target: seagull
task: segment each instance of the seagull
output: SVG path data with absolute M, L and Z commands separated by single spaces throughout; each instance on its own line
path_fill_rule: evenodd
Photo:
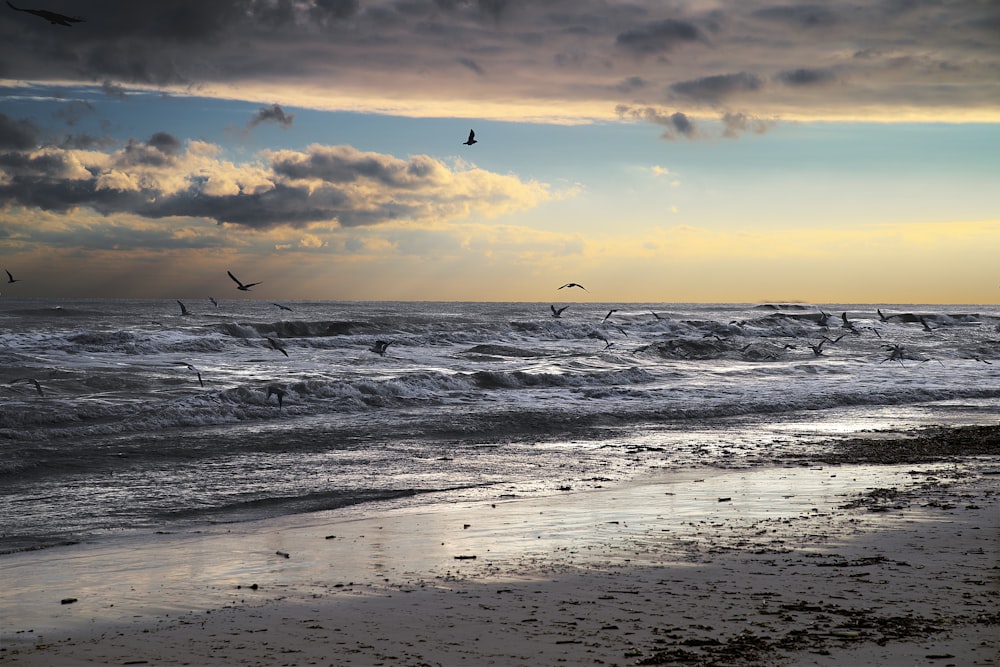
M 901 345 L 897 344 L 883 345 L 883 347 L 890 352 L 890 356 L 882 360 L 879 364 L 889 361 L 895 361 L 903 365 L 902 361 L 905 355 L 905 350 Z
M 19 281 L 21 279 L 15 279 L 12 275 L 9 270 L 6 270 L 6 271 L 8 278 L 8 283 L 11 284 Z
M 279 351 L 287 357 L 289 356 L 285 348 L 280 345 L 275 339 L 271 337 L 267 337 L 267 341 L 268 340 L 272 348 Z
M 46 10 L 24 9 L 17 7 L 12 4 L 8 0 L 7 5 L 14 10 L 32 14 L 44 19 L 55 25 L 60 25 L 68 27 L 72 27 L 73 23 L 86 21 L 83 19 L 71 17 Z
M 284 389 L 276 385 L 269 385 L 267 388 L 267 395 L 265 401 L 269 400 L 272 395 L 276 395 L 279 408 L 279 412 L 283 405 L 283 399 L 286 393 Z
M 39 395 L 44 397 L 44 393 L 40 384 L 35 378 L 23 377 L 25 378 L 19 378 L 11 381 L 7 384 L 14 384 L 20 382 L 29 382 L 33 383 Z
M 369 349 L 374 352 L 380 355 L 380 356 L 384 356 L 386 352 L 388 347 L 393 341 L 376 340 Z
M 570 282 L 559 287 L 558 289 L 569 288 L 571 288 L 576 287 L 585 290 L 583 291 L 588 291 L 590 290 L 586 290 L 586 288 L 579 284 L 572 282 Z
M 847 329 L 851 331 L 852 333 L 860 335 L 860 333 L 855 327 L 849 320 L 846 311 L 842 313 L 842 327 Z
M 232 280 L 236 283 L 240 291 L 250 291 L 252 287 L 262 283 L 258 282 L 244 284 L 238 279 L 229 271 L 227 273 Z
M 552 317 L 556 318 L 560 318 L 563 311 L 569 307 L 567 306 L 557 309 L 554 305 L 549 305 L 552 312 Z
M 212 303 L 214 307 L 218 307 L 218 303 L 214 297 L 209 296 L 208 298 L 211 303 Z
M 276 306 L 280 309 L 284 311 L 292 311 L 292 309 L 291 308 L 278 303 L 272 303 L 272 305 Z
M 200 371 L 200 370 L 193 365 L 187 362 L 175 362 L 176 364 L 185 366 L 188 369 L 196 374 L 198 378 L 200 386 L 204 388 L 204 385 Z
M 830 339 L 825 336 L 815 345 L 808 345 L 813 351 L 815 356 L 822 356 L 822 348 L 825 343 L 835 344 L 843 338 L 843 334 L 835 339 Z
M 656 320 L 660 320 L 664 318 L 654 311 L 651 311 L 651 313 Z
M 606 321 L 612 314 L 618 311 L 618 309 L 612 309 L 608 311 L 608 312 L 602 320 L 602 322 Z
M 179 300 L 176 301 L 179 305 L 181 309 L 181 316 L 186 316 L 190 315 L 190 314 L 185 305 Z
M 475 131 L 470 129 L 469 135 L 467 140 L 462 144 L 470 146 L 478 142 L 475 138 Z

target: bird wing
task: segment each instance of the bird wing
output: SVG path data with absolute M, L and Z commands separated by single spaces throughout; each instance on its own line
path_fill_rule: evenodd
M 468 141 L 471 142 L 473 141 L 475 137 L 475 133 L 474 130 L 470 129 L 469 138 L 468 136 Z
M 241 287 L 246 287 L 229 271 L 227 271 L 228 276 L 238 285 Z

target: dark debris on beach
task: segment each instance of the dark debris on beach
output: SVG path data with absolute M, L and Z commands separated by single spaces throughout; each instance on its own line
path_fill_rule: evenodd
M 911 464 L 956 461 L 964 457 L 977 456 L 1000 456 L 1000 426 L 970 426 L 953 428 L 939 427 L 927 428 L 897 437 L 880 437 L 852 438 L 835 443 L 825 451 L 815 453 L 809 457 L 812 462 L 831 464 Z
M 664 628 L 659 630 L 663 647 L 639 659 L 633 664 L 646 665 L 698 667 L 741 666 L 767 664 L 783 652 L 795 653 L 805 651 L 819 655 L 829 655 L 831 649 L 869 642 L 885 645 L 889 642 L 923 638 L 963 625 L 1000 626 L 1000 612 L 989 612 L 934 618 L 927 618 L 916 615 L 882 615 L 866 609 L 847 608 L 836 604 L 809 604 L 800 602 L 782 605 L 773 611 L 786 631 L 773 632 L 770 627 L 760 627 L 754 630 L 748 629 L 729 637 L 690 637 L 686 628 Z

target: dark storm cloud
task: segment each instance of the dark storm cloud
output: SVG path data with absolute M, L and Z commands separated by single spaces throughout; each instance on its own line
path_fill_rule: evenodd
M 579 0 L 203 0 L 139 3 L 129 0 L 87 3 L 86 22 L 61 30 L 15 12 L 0 12 L 0 75 L 30 84 L 52 81 L 102 85 L 107 94 L 120 97 L 131 87 L 165 89 L 248 100 L 279 99 L 286 105 L 427 117 L 472 112 L 474 102 L 494 119 L 573 121 L 603 118 L 619 101 L 635 106 L 660 103 L 649 91 L 670 90 L 672 105 L 682 100 L 717 105 L 772 84 L 767 94 L 740 101 L 749 113 L 844 118 L 862 110 L 892 119 L 896 108 L 994 117 L 998 94 L 1000 3 L 981 0 L 885 0 L 881 2 L 748 0 L 739 3 Z M 457 65 L 479 76 L 456 76 Z
M 711 76 L 676 83 L 670 86 L 670 90 L 679 95 L 699 101 L 705 101 L 715 103 L 736 94 L 757 91 L 762 85 L 761 79 L 756 75 L 744 72 Z
M 616 43 L 620 48 L 638 55 L 649 55 L 670 52 L 679 45 L 694 42 L 704 41 L 704 36 L 697 26 L 690 22 L 667 19 L 658 22 L 631 29 L 619 34 L 616 39 Z
M 786 70 L 778 73 L 776 77 L 780 82 L 790 86 L 809 86 L 823 84 L 834 81 L 836 78 L 835 74 L 829 69 L 816 69 L 800 68 L 792 70 Z
M 15 120 L 0 111 L 0 149 L 6 149 L 23 150 L 32 148 L 37 144 L 39 133 L 39 128 L 29 120 L 21 119 Z
M 263 123 L 272 122 L 277 123 L 284 128 L 290 128 L 294 121 L 295 114 L 286 114 L 282 107 L 277 104 L 273 104 L 268 107 L 263 107 L 258 110 L 251 119 L 248 124 L 248 128 L 253 128 Z

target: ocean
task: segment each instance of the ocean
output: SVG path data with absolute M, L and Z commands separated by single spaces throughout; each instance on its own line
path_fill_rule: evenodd
M 371 512 L 400 505 L 550 494 L 615 484 L 657 470 L 688 470 L 704 466 L 735 468 L 783 460 L 851 436 L 935 425 L 997 424 L 1000 405 L 1000 307 L 933 305 L 592 303 L 582 291 L 576 301 L 537 303 L 337 302 L 235 300 L 183 299 L 184 311 L 175 300 L 0 300 L 0 554 L 128 533 L 179 530 L 314 511 Z

